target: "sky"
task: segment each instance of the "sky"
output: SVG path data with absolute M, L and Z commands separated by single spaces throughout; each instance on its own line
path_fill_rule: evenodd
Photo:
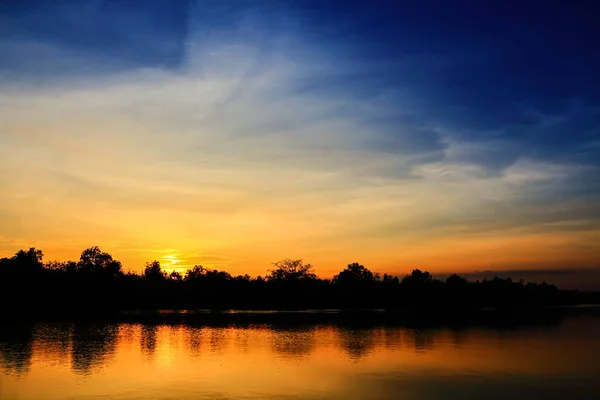
M 532 280 L 549 278 L 569 286 L 600 286 L 600 23 L 600 5 L 592 1 L 303 1 L 166 1 L 100 0 L 54 1 L 2 0 L 0 10 L 0 256 L 9 256 L 21 248 L 41 247 L 47 260 L 77 259 L 83 249 L 97 245 L 123 262 L 124 269 L 141 271 L 146 261 L 159 260 L 165 269 L 185 269 L 198 264 L 239 274 L 264 275 L 272 262 L 285 258 L 301 258 L 313 264 L 319 276 L 330 277 L 355 260 L 376 271 L 403 275 L 418 267 L 440 275 L 457 272 L 472 276 L 514 273 Z

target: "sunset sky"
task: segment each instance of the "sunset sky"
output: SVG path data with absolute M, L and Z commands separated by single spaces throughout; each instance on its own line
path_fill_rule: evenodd
M 329 277 L 355 260 L 373 270 L 402 275 L 417 267 L 441 274 L 460 272 L 474 277 L 482 271 L 513 271 L 532 279 L 548 276 L 576 285 L 600 284 L 600 26 L 597 13 L 583 2 L 493 1 L 101 1 L 4 1 L 0 8 L 0 257 L 11 256 L 19 249 L 34 246 L 44 250 L 46 260 L 77 259 L 84 248 L 97 245 L 121 261 L 125 269 L 140 271 L 146 261 L 157 259 L 168 270 L 201 264 L 235 273 L 264 274 L 272 262 L 289 256 L 312 263 L 321 277 Z

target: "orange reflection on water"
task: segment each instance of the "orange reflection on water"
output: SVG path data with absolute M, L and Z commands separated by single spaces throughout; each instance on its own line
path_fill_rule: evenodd
M 81 399 L 101 397 L 115 399 L 160 398 L 278 398 L 282 397 L 303 398 L 395 398 L 402 393 L 408 397 L 422 398 L 423 392 L 419 382 L 437 382 L 442 385 L 481 381 L 494 382 L 516 376 L 522 380 L 570 376 L 586 379 L 599 373 L 600 335 L 600 318 L 570 318 L 559 325 L 501 330 L 471 328 L 456 330 L 445 328 L 423 330 L 393 327 L 350 328 L 328 325 L 288 328 L 262 325 L 213 327 L 207 326 L 80 323 L 74 324 L 58 324 L 42 323 L 4 330 L 0 338 L 0 399 Z

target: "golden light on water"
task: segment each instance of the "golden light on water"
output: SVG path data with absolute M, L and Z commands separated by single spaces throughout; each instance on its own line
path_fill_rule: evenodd
M 558 325 L 502 330 L 481 328 L 453 329 L 444 328 L 420 329 L 389 327 L 353 328 L 330 325 L 278 328 L 260 325 L 215 327 L 179 325 L 79 323 L 42 323 L 29 327 L 31 335 L 22 336 L 17 343 L 0 336 L 0 399 L 62 399 L 65 392 L 76 398 L 100 396 L 126 399 L 129 393 L 162 392 L 186 398 L 245 398 L 250 392 L 259 398 L 274 399 L 291 392 L 302 398 L 367 398 L 392 399 L 409 389 L 418 398 L 432 386 L 455 382 L 453 389 L 469 394 L 482 381 L 501 390 L 518 374 L 518 383 L 530 382 L 535 386 L 561 375 L 563 379 L 595 377 L 600 370 L 596 355 L 599 350 L 597 317 L 567 319 Z

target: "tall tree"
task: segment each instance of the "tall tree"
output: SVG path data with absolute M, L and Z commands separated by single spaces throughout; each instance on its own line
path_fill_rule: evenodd
M 97 274 L 102 274 L 110 276 L 117 276 L 122 274 L 122 267 L 120 261 L 114 260 L 111 255 L 101 250 L 98 246 L 94 246 L 83 251 L 80 256 L 79 265 L 80 270 Z
M 369 283 L 377 281 L 379 277 L 377 274 L 375 274 L 361 264 L 354 262 L 356 263 L 349 264 L 346 269 L 342 271 L 338 274 L 333 277 L 333 282 L 337 284 L 364 283 Z
M 266 279 L 270 281 L 293 280 L 307 280 L 316 279 L 313 266 L 310 264 L 304 264 L 303 259 L 285 259 L 277 262 L 273 263 L 274 269 L 269 270 L 269 274 L 267 275 Z

